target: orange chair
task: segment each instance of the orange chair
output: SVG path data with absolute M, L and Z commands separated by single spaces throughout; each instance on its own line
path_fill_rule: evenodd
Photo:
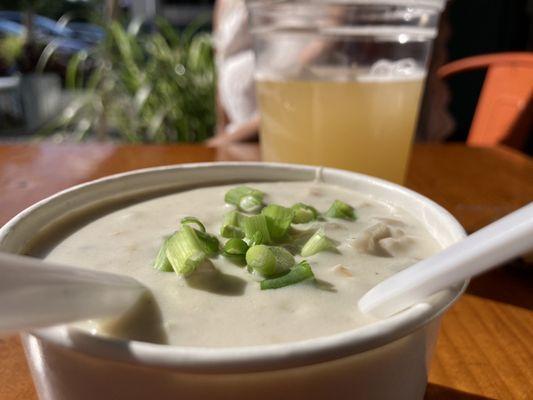
M 522 150 L 531 128 L 533 113 L 533 53 L 503 53 L 470 57 L 449 63 L 438 69 L 437 73 L 440 78 L 444 78 L 460 72 L 482 68 L 488 68 L 486 76 L 467 140 L 467 144 L 478 146 L 493 146 L 501 143 Z

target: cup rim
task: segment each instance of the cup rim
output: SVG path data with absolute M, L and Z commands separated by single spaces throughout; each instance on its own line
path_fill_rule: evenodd
M 175 346 L 96 336 L 66 325 L 34 330 L 30 334 L 59 346 L 100 358 L 143 365 L 167 368 L 194 373 L 228 373 L 265 371 L 296 367 L 334 360 L 376 348 L 397 340 L 422 327 L 438 317 L 457 300 L 467 287 L 469 281 L 465 281 L 439 295 L 435 301 L 421 303 L 381 321 L 351 330 L 327 336 L 298 341 L 267 345 L 215 348 L 209 347 Z M 423 205 L 444 221 L 457 241 L 465 236 L 465 230 L 450 213 L 431 200 L 416 192 L 393 183 L 358 173 L 331 168 L 290 164 L 257 162 L 210 162 L 173 165 L 140 169 L 112 175 L 70 187 L 38 202 L 19 213 L 0 229 L 0 246 L 13 228 L 37 210 L 63 198 L 128 179 L 140 180 L 145 176 L 174 172 L 186 174 L 196 170 L 219 171 L 261 171 L 265 177 L 274 171 L 329 176 L 333 178 L 376 187 L 401 195 Z M 232 181 L 240 181 L 236 176 Z M 291 180 L 304 180 L 299 177 Z
M 301 0 L 298 2 L 311 6 L 318 6 L 322 7 L 330 5 L 349 6 L 355 6 L 364 5 L 375 6 L 388 5 L 399 6 L 418 7 L 431 8 L 439 11 L 443 9 L 447 1 L 448 0 L 366 0 Z M 247 6 L 253 10 L 259 10 L 268 9 L 291 2 L 287 0 L 278 0 L 266 3 L 260 0 L 247 0 Z

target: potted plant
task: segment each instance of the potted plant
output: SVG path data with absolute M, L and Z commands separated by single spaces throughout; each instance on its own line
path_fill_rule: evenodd
M 159 19 L 156 24 L 157 29 L 145 33 L 140 24 L 133 22 L 127 28 L 115 21 L 108 24 L 106 39 L 92 51 L 79 53 L 71 59 L 66 72 L 66 87 L 76 94 L 60 116 L 48 128 L 47 132 L 79 140 L 90 138 L 120 140 L 130 142 L 193 142 L 202 141 L 213 135 L 215 123 L 215 72 L 212 40 L 208 33 L 198 32 L 196 23 L 180 34 L 166 22 Z M 83 73 L 89 63 L 89 73 Z

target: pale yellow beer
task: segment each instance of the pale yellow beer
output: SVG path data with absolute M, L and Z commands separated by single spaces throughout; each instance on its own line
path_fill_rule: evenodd
M 301 80 L 280 81 L 257 79 L 257 89 L 261 118 L 261 147 L 263 160 L 330 166 L 364 173 L 399 183 L 403 183 L 415 127 L 424 78 L 422 73 L 410 77 L 390 78 L 369 78 L 349 81 Z

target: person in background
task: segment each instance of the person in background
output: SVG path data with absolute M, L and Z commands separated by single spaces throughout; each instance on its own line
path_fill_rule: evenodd
M 216 0 L 213 23 L 218 81 L 217 92 L 217 128 L 216 135 L 208 143 L 215 146 L 233 142 L 243 141 L 256 137 L 259 123 L 254 84 L 254 56 L 252 48 L 252 39 L 248 26 L 248 13 L 244 0 Z

